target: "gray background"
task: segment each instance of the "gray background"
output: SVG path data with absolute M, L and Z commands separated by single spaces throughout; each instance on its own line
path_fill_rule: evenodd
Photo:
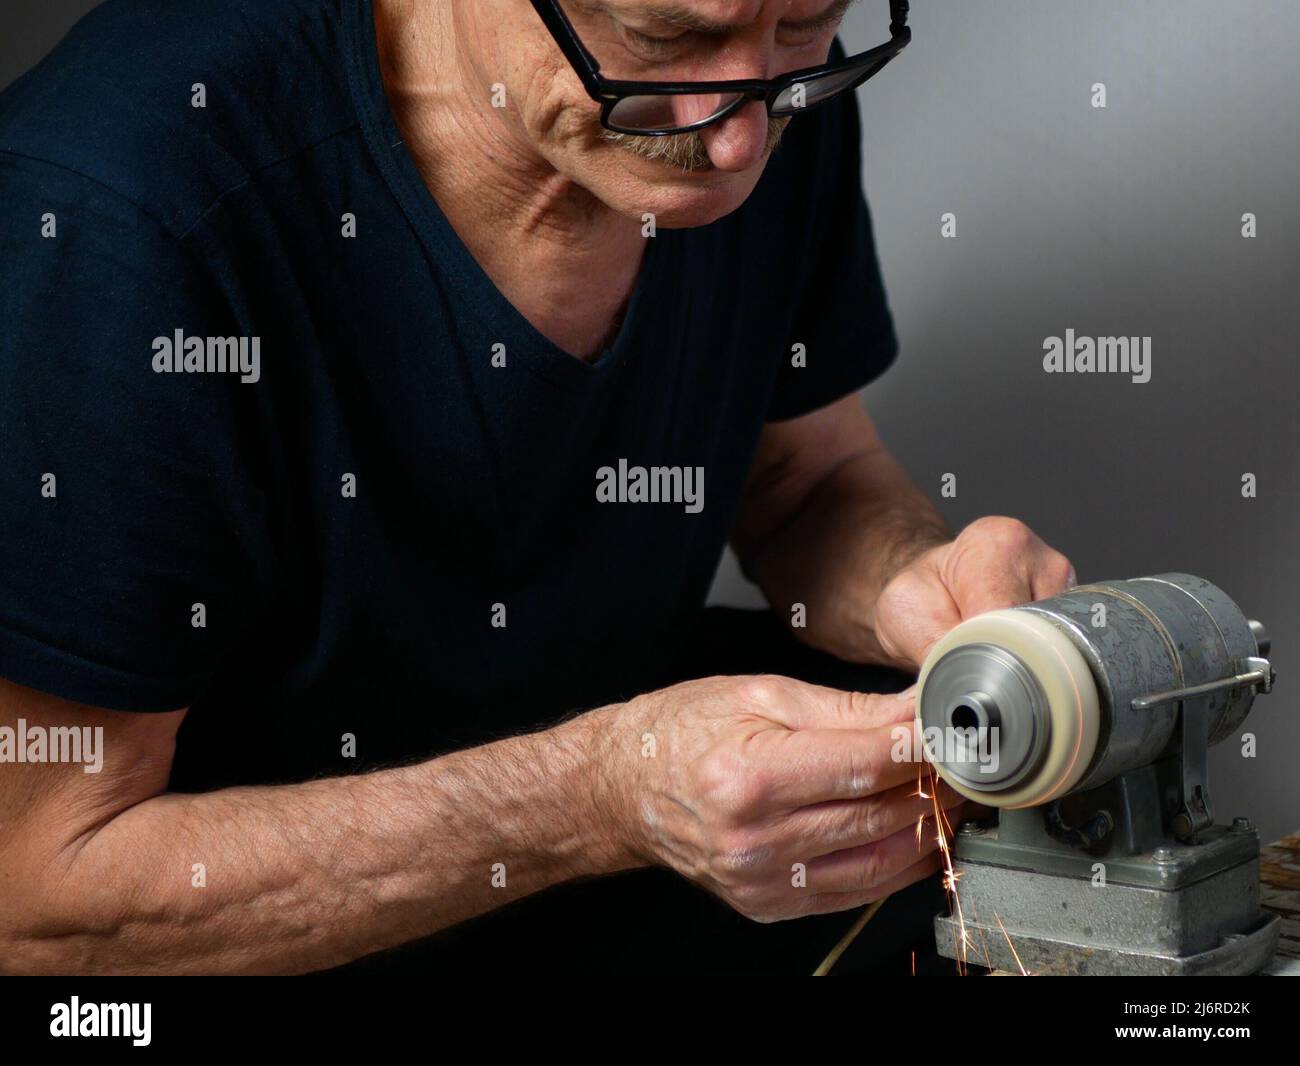
M 1214 750 L 1212 784 L 1219 818 L 1249 813 L 1269 840 L 1300 827 L 1300 552 L 1300 472 L 1295 439 L 1300 262 L 1300 8 L 1299 0 L 1089 0 L 915 0 L 913 45 L 863 90 L 864 174 L 903 354 L 897 366 L 869 391 L 869 405 L 887 441 L 932 495 L 945 471 L 958 475 L 958 497 L 939 502 L 954 526 L 990 512 L 1017 515 L 1073 558 L 1082 581 L 1185 569 L 1220 584 L 1273 632 L 1280 685 L 1246 723 L 1259 739 L 1258 758 L 1244 761 L 1232 742 Z M 1152 336 L 1153 380 L 1144 386 L 1110 375 L 1047 375 L 1041 369 L 1042 341 L 1071 327 L 1081 336 Z M 0 16 L 0 86 L 27 69 L 93 3 L 88 0 L 5 0 Z M 865 0 L 849 14 L 843 35 L 850 52 L 886 39 L 886 0 Z M 714 588 L 716 602 L 761 603 L 728 558 Z M 957 213 L 958 238 L 940 239 L 940 215 Z M 1242 473 L 1258 475 L 1258 498 L 1241 498 Z M 1257 214 L 1259 237 L 1241 238 L 1241 215 Z M 1090 106 L 1092 83 L 1106 83 L 1108 108 Z

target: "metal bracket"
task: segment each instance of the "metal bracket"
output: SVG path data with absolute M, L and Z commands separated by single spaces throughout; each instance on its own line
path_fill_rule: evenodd
M 1237 661 L 1238 673 L 1217 680 L 1151 694 L 1133 699 L 1131 703 L 1132 710 L 1141 711 L 1171 702 L 1178 702 L 1181 722 L 1181 807 L 1172 822 L 1171 828 L 1178 839 L 1185 842 L 1193 840 L 1198 832 L 1214 823 L 1208 790 L 1207 777 L 1209 714 L 1209 701 L 1202 698 L 1216 692 L 1250 686 L 1263 693 L 1270 691 L 1276 675 L 1268 659 L 1259 656 L 1250 656 Z
M 1174 834 L 1181 842 L 1192 842 L 1198 832 L 1214 824 L 1208 788 L 1207 770 L 1209 739 L 1209 700 L 1195 698 L 1180 702 L 1182 740 L 1181 759 L 1181 807 L 1170 824 Z
M 1250 686 L 1263 693 L 1270 692 L 1276 674 L 1267 658 L 1249 656 L 1238 661 L 1236 674 L 1213 681 L 1166 691 L 1132 699 L 1132 710 L 1140 711 L 1171 702 L 1178 702 L 1181 722 L 1181 807 L 1170 825 L 1176 837 L 1183 842 L 1193 841 L 1197 834 L 1214 823 L 1207 782 L 1207 769 L 1209 738 L 1209 701 L 1203 697 L 1216 692 Z
M 1168 702 L 1177 701 L 1217 691 L 1252 686 L 1262 693 L 1270 692 L 1276 675 L 1269 661 L 1265 658 L 1253 656 L 1240 660 L 1240 673 L 1213 681 L 1136 698 L 1131 701 L 1132 709 L 1141 711 Z

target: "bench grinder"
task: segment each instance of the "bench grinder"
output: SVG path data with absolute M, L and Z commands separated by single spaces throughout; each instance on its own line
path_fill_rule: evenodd
M 1206 771 L 1208 746 L 1237 736 L 1257 692 L 1268 692 L 1273 682 L 1267 635 L 1216 586 L 1186 574 L 1165 575 L 1075 587 L 1054 598 L 974 617 L 954 628 L 933 648 L 920 672 L 916 711 L 927 757 L 956 791 L 997 811 L 997 824 L 966 823 L 958 829 L 951 848 L 957 895 L 951 914 L 935 919 L 939 952 L 977 965 L 1042 974 L 1245 974 L 1266 966 L 1278 938 L 1278 919 L 1259 908 L 1259 839 L 1248 818 L 1215 825 Z

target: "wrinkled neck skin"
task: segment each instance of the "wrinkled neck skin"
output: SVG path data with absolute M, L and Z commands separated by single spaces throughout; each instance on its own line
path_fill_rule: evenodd
M 593 360 L 614 336 L 646 249 L 639 222 L 617 214 L 574 181 L 559 173 L 540 153 L 505 109 L 492 108 L 492 79 L 483 72 L 491 62 L 491 42 L 473 17 L 453 17 L 453 0 L 373 0 L 383 82 L 390 109 L 428 189 L 468 250 L 502 293 L 543 335 L 576 358 Z

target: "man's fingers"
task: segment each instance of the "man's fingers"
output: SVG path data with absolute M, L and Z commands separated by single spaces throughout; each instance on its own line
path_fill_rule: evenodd
M 787 811 L 827 801 L 860 799 L 916 780 L 921 747 L 916 738 L 913 718 L 892 725 L 863 730 L 838 729 L 762 730 L 750 736 L 742 753 L 748 765 L 755 805 L 772 812 Z
M 806 864 L 806 886 L 815 893 L 877 893 L 877 899 L 883 888 L 922 858 L 938 850 L 937 834 L 932 831 L 917 834 L 914 828 L 905 828 L 873 843 L 843 850 L 819 857 Z
M 1029 568 L 1024 559 L 1008 559 L 1004 557 L 991 560 L 988 566 L 969 565 L 953 578 L 954 593 L 963 620 L 988 611 L 997 610 L 1030 602 L 1034 597 Z
M 787 678 L 753 678 L 750 688 L 767 702 L 767 716 L 793 730 L 814 729 L 866 729 L 896 724 L 914 716 L 916 684 L 898 693 L 872 693 L 854 692 L 807 683 Z
M 956 595 L 963 619 L 990 611 L 1020 605 L 1059 594 L 1074 583 L 1074 571 L 1068 560 L 1040 543 L 1039 550 L 1018 558 L 1003 558 L 983 567 L 974 566 L 956 580 Z
M 887 897 L 919 881 L 936 874 L 943 868 L 942 856 L 935 851 L 921 858 L 887 881 L 866 891 L 839 893 L 815 893 L 807 898 L 801 910 L 801 915 L 828 914 L 854 909 Z
M 880 840 L 907 827 L 915 833 L 919 824 L 922 836 L 935 834 L 934 799 L 917 794 L 916 772 L 912 769 L 909 782 L 862 800 L 832 801 L 800 809 L 782 820 L 774 835 L 775 850 L 796 853 L 802 848 L 810 859 Z M 938 797 L 942 809 L 950 811 L 964 803 L 963 798 L 944 782 L 940 782 Z
M 1074 567 L 1064 555 L 1044 545 L 1044 549 L 1038 560 L 1031 577 L 1032 599 L 1037 600 L 1055 596 L 1078 584 Z
M 1075 582 L 1073 567 L 1067 558 L 1047 545 L 1021 521 L 1003 517 L 991 517 L 974 522 L 958 538 L 942 567 L 944 582 L 952 589 L 963 618 L 1056 595 Z

